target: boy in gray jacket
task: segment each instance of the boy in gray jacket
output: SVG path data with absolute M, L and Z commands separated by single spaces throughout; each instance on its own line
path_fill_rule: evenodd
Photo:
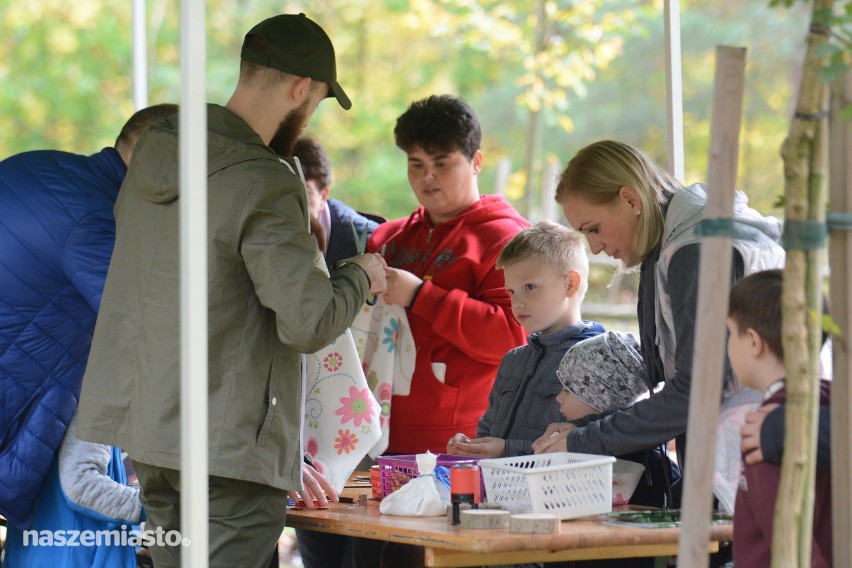
M 493 458 L 532 454 L 532 441 L 541 436 L 550 422 L 561 420 L 556 396 L 563 390 L 556 373 L 563 355 L 576 343 L 603 333 L 605 329 L 598 323 L 581 319 L 581 304 L 588 286 L 589 264 L 581 234 L 551 221 L 543 221 L 522 231 L 508 243 L 498 258 L 496 266 L 504 271 L 505 285 L 511 298 L 513 314 L 529 333 L 527 344 L 511 350 L 503 358 L 490 394 L 488 408 L 478 424 L 476 438 L 471 439 L 463 434 L 457 434 L 448 441 L 447 453 L 480 458 Z

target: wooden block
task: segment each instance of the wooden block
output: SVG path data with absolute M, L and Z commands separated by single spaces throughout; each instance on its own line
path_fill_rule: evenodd
M 368 499 L 368 495 L 365 493 L 361 493 L 358 495 L 357 504 L 358 506 L 366 508 L 367 507 Z
M 511 515 L 510 522 L 510 532 L 514 533 L 535 534 L 559 533 L 561 526 L 560 518 L 555 515 L 549 514 L 517 514 Z
M 447 506 L 447 521 L 452 524 L 453 516 L 453 505 L 451 504 Z M 468 503 L 460 503 L 459 508 L 460 512 L 463 511 L 472 509 L 472 505 Z
M 510 511 L 500 510 L 469 509 L 460 512 L 460 527 L 468 529 L 508 529 L 511 515 Z

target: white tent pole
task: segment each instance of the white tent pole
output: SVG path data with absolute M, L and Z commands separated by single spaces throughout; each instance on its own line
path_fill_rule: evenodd
M 181 422 L 181 528 L 185 543 L 187 538 L 191 544 L 182 548 L 182 566 L 190 568 L 206 568 L 208 563 L 208 321 L 207 254 L 207 132 L 205 82 L 206 53 L 205 30 L 205 0 L 181 0 L 181 40 L 180 44 L 181 86 L 179 122 L 180 188 L 180 212 Z
M 135 110 L 139 110 L 148 106 L 147 55 L 146 10 L 145 0 L 133 0 L 132 15 L 133 61 L 132 83 L 134 106 Z
M 666 72 L 668 127 L 668 164 L 669 172 L 678 180 L 685 184 L 684 173 L 684 147 L 683 124 L 682 89 L 681 40 L 680 31 L 680 11 L 679 0 L 665 0 L 664 5 L 666 61 Z

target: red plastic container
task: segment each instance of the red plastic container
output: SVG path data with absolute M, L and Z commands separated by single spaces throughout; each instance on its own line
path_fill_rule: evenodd
M 378 465 L 375 465 L 370 468 L 370 475 L 372 494 L 373 498 L 377 500 L 381 500 L 383 496 L 382 497 L 381 481 L 381 477 Z

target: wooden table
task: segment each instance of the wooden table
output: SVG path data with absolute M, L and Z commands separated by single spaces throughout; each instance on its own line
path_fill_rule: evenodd
M 339 503 L 326 510 L 287 510 L 286 525 L 295 528 L 424 546 L 426 566 L 443 567 L 455 567 L 536 562 L 624 558 L 631 557 L 659 557 L 663 566 L 667 557 L 676 555 L 680 530 L 676 528 L 652 529 L 603 525 L 595 516 L 563 521 L 560 534 L 513 534 L 506 530 L 472 530 L 450 525 L 445 517 L 405 517 L 382 515 L 379 510 L 379 502 L 370 498 L 366 508 L 355 503 Z M 732 524 L 713 525 L 707 552 L 718 551 L 720 541 L 727 541 L 732 539 Z M 370 493 L 369 487 L 356 493 Z M 344 496 L 353 495 L 353 491 L 344 491 Z

